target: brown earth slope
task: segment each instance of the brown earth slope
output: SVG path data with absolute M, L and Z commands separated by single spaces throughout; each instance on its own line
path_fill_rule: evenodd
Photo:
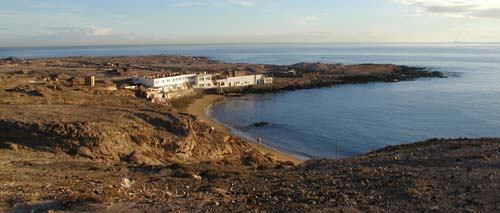
M 500 157 L 500 139 L 495 139 L 455 140 L 435 140 L 415 144 L 390 147 L 361 156 L 339 160 L 312 160 L 295 167 L 283 166 L 263 170 L 248 166 L 236 166 L 222 162 L 214 162 L 186 165 L 175 164 L 151 167 L 137 167 L 120 164 L 104 164 L 63 155 L 37 151 L 21 146 L 0 148 L 0 210 L 61 210 L 138 211 L 161 212 L 170 211 L 205 211 L 226 212 L 255 211 L 316 212 L 357 211 L 380 212 L 420 212 L 424 211 L 449 212 L 490 212 L 499 211 Z
M 176 71 L 183 72 L 223 72 L 229 70 L 244 70 L 248 72 L 267 72 L 271 70 L 296 70 L 298 75 L 292 78 L 275 78 L 276 83 L 265 88 L 253 87 L 242 88 L 245 92 L 260 91 L 272 91 L 290 88 L 304 88 L 336 84 L 349 75 L 353 83 L 373 79 L 380 81 L 401 77 L 412 79 L 416 77 L 431 77 L 430 73 L 417 68 L 389 65 L 352 65 L 346 66 L 337 64 L 305 63 L 288 66 L 241 64 L 230 64 L 214 61 L 201 57 L 175 56 L 140 56 L 136 57 L 82 57 L 31 59 L 27 60 L 12 58 L 0 60 L 0 140 L 55 151 L 101 161 L 120 161 L 138 164 L 161 165 L 170 162 L 180 162 L 189 163 L 224 159 L 229 158 L 240 159 L 252 151 L 247 142 L 218 131 L 212 131 L 210 126 L 192 116 L 182 114 L 169 106 L 152 104 L 141 98 L 133 91 L 120 89 L 120 84 L 131 84 L 130 79 L 136 75 L 156 74 Z M 94 75 L 97 83 L 95 87 L 83 86 L 83 76 Z M 272 163 L 276 160 L 268 156 L 262 156 L 263 161 Z
M 114 88 L 115 84 L 128 83 L 132 76 L 177 71 L 185 72 L 238 70 L 243 69 L 249 72 L 265 72 L 275 69 L 285 72 L 295 69 L 298 75 L 290 77 L 276 77 L 278 87 L 261 91 L 327 86 L 337 83 L 353 83 L 373 81 L 411 80 L 417 77 L 432 77 L 436 75 L 419 69 L 390 65 L 351 65 L 302 64 L 287 66 L 232 64 L 210 61 L 204 58 L 173 56 L 150 56 L 146 57 L 79 57 L 55 59 L 37 59 L 23 60 L 12 58 L 0 61 L 0 209 L 8 211 L 41 210 L 65 210 L 152 211 L 248 211 L 252 210 L 275 211 L 333 211 L 347 208 L 365 210 L 436 210 L 440 211 L 495 210 L 498 199 L 494 196 L 498 187 L 497 167 L 499 163 L 498 140 L 492 139 L 465 141 L 437 141 L 391 148 L 359 157 L 336 161 L 328 160 L 315 160 L 296 166 L 255 150 L 247 142 L 212 128 L 194 116 L 180 113 L 170 106 L 153 104 L 139 97 L 132 91 Z M 96 75 L 97 85 L 92 88 L 82 85 L 82 76 Z
M 50 59 L 4 63 L 0 70 L 0 141 L 11 142 L 35 148 L 59 152 L 99 161 L 126 162 L 135 164 L 160 165 L 171 162 L 192 163 L 230 158 L 234 160 L 239 159 L 251 152 L 251 147 L 246 142 L 218 131 L 212 131 L 208 125 L 199 121 L 195 117 L 178 113 L 175 109 L 165 105 L 156 105 L 136 96 L 134 91 L 107 89 L 115 82 L 123 80 L 123 76 L 107 76 L 108 69 L 89 68 L 90 64 L 84 68 L 75 69 L 62 59 L 55 62 Z M 92 88 L 83 86 L 81 77 L 90 74 L 97 75 L 97 86 Z M 50 63 L 65 64 L 58 67 L 46 64 Z

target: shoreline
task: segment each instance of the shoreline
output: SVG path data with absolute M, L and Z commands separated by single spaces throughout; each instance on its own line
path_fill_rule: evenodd
M 229 128 L 215 119 L 210 117 L 207 112 L 208 108 L 220 101 L 224 100 L 224 96 L 220 95 L 205 94 L 202 98 L 195 99 L 192 103 L 183 110 L 183 112 L 196 116 L 199 120 L 208 124 L 212 126 L 217 130 L 228 134 L 234 137 L 237 137 L 249 143 L 251 146 L 264 154 L 271 154 L 279 160 L 282 161 L 289 161 L 295 164 L 299 164 L 306 161 L 286 153 L 280 151 L 268 146 L 249 139 L 233 133 Z

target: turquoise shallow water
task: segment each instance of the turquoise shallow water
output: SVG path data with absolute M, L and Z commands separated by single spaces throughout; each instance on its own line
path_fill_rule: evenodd
M 262 138 L 264 143 L 278 149 L 304 158 L 315 157 L 335 157 L 337 148 L 340 156 L 348 156 L 362 153 L 389 145 L 407 143 L 437 137 L 500 137 L 500 44 L 460 44 L 456 43 L 408 44 L 356 44 L 295 44 L 233 45 L 146 46 L 39 48 L 0 48 L 0 57 L 14 56 L 21 57 L 50 57 L 75 55 L 132 55 L 175 54 L 205 56 L 214 59 L 230 62 L 281 64 L 291 64 L 303 61 L 352 64 L 359 63 L 391 63 L 405 65 L 425 66 L 440 71 L 449 73 L 452 77 L 445 79 L 422 79 L 408 82 L 388 83 L 375 83 L 359 85 L 344 85 L 333 88 L 313 89 L 262 95 L 252 95 L 229 99 L 211 108 L 210 115 L 232 127 L 240 134 L 255 138 Z M 250 125 L 261 120 L 272 123 L 268 128 L 255 128 Z

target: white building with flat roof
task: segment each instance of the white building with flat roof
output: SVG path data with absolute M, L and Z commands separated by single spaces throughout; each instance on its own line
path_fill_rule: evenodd
M 196 76 L 196 80 L 195 83 L 193 87 L 195 88 L 204 89 L 214 88 L 215 87 L 214 78 L 213 74 L 201 73 L 203 74 L 199 74 Z
M 228 76 L 222 79 L 216 79 L 214 74 L 200 73 L 202 74 L 167 75 L 135 77 L 133 79 L 135 84 L 141 84 L 149 88 L 153 88 L 163 92 L 168 92 L 192 88 L 203 89 L 208 89 L 218 87 L 236 87 L 249 86 L 259 84 L 273 84 L 273 77 L 266 77 L 262 74 L 252 75 L 234 75 Z
M 186 74 L 182 75 L 173 75 L 167 76 L 169 75 L 157 76 L 150 76 L 134 77 L 134 84 L 141 84 L 147 87 L 151 88 L 155 88 L 159 89 L 163 91 L 171 91 L 183 89 L 187 89 L 196 82 L 196 74 Z
M 272 83 L 272 78 L 268 78 L 261 74 L 257 74 L 259 75 L 248 75 L 232 77 L 228 77 L 224 79 L 220 79 L 216 80 L 216 86 L 219 87 L 234 87 L 247 86 L 259 84 L 268 84 Z
M 272 84 L 273 82 L 273 78 L 271 77 L 264 77 L 264 84 Z

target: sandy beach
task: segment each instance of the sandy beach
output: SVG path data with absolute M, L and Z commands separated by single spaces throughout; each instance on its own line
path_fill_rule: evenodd
M 212 126 L 219 131 L 223 131 L 236 137 L 240 137 L 231 133 L 231 132 L 227 127 L 220 123 L 214 120 L 206 114 L 206 110 L 209 106 L 217 102 L 222 100 L 225 96 L 215 95 L 204 95 L 203 98 L 197 99 L 192 102 L 185 110 L 184 112 L 190 114 L 194 115 L 200 120 Z M 242 138 L 250 144 L 255 148 L 261 152 L 265 154 L 269 153 L 273 155 L 278 159 L 282 161 L 288 161 L 292 162 L 296 164 L 303 162 L 303 160 L 290 155 L 279 151 L 254 141 Z

